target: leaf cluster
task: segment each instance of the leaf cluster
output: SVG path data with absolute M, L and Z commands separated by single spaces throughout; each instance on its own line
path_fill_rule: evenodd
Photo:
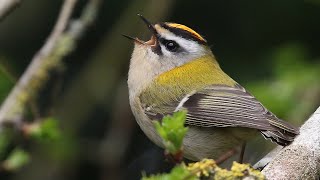
M 161 137 L 163 141 L 165 148 L 169 153 L 174 155 L 175 154 L 182 150 L 182 147 L 183 139 L 188 129 L 187 127 L 183 127 L 186 119 L 186 111 L 180 111 L 175 113 L 174 112 L 173 116 L 165 116 L 160 124 L 158 121 L 155 121 L 155 127 L 158 133 Z

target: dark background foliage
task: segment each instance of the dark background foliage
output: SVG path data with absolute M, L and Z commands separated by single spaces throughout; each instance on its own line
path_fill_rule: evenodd
M 171 165 L 163 161 L 163 152 L 149 141 L 139 128 L 130 111 L 126 81 L 130 57 L 134 45 L 120 34 L 126 34 L 147 39 L 151 35 L 136 14 L 141 13 L 153 22 L 166 21 L 181 23 L 191 27 L 206 38 L 223 69 L 232 77 L 244 86 L 272 111 L 280 117 L 299 126 L 320 104 L 320 42 L 320 3 L 315 0 L 304 1 L 292 0 L 277 1 L 231 0 L 227 1 L 183 0 L 172 1 L 168 0 L 159 1 L 153 0 L 107 0 L 102 4 L 96 23 L 79 42 L 77 49 L 64 60 L 65 64 L 55 71 L 37 101 L 39 116 L 52 116 L 58 119 L 61 128 L 62 138 L 57 142 L 42 143 L 28 142 L 21 146 L 31 152 L 31 161 L 24 167 L 14 172 L 2 172 L 1 177 L 9 179 L 118 179 L 122 178 L 135 179 L 141 177 L 141 171 L 152 172 L 163 172 Z M 56 20 L 62 1 L 27 0 L 0 24 L 0 99 L 4 99 L 16 81 L 23 72 L 35 53 L 41 46 L 50 32 Z M 253 163 L 272 148 L 272 144 L 257 136 L 250 144 L 245 161 Z M 86 2 L 81 0 L 73 16 L 79 15 L 82 3 Z

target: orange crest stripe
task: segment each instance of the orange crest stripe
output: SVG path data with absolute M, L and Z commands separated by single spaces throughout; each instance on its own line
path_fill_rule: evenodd
M 192 29 L 184 25 L 176 23 L 167 23 L 165 24 L 172 28 L 175 28 L 183 30 L 188 32 L 195 36 L 195 37 L 201 41 L 205 41 L 204 42 L 206 41 L 202 36 Z

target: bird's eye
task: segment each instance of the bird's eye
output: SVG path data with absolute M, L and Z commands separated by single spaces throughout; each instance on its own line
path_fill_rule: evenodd
M 169 40 L 165 42 L 165 46 L 168 50 L 172 52 L 176 52 L 178 50 L 179 46 L 175 41 Z

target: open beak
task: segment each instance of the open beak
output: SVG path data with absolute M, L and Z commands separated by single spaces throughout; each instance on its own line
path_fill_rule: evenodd
M 144 44 L 147 43 L 141 40 L 136 37 L 132 37 L 124 34 L 121 35 L 124 36 L 124 37 L 130 39 L 128 40 L 132 40 L 136 43 L 140 44 Z
M 125 37 L 129 39 L 134 41 L 136 43 L 146 45 L 153 46 L 157 46 L 157 39 L 159 35 L 153 24 L 152 24 L 144 17 L 140 14 L 137 14 L 147 26 L 148 28 L 153 34 L 150 40 L 146 41 L 146 42 L 141 40 L 136 37 L 132 37 L 127 35 L 122 35 Z
M 155 28 L 154 25 L 153 25 L 144 17 L 140 14 L 137 14 L 147 26 L 149 29 L 153 34 L 154 35 L 158 35 L 158 33 Z

